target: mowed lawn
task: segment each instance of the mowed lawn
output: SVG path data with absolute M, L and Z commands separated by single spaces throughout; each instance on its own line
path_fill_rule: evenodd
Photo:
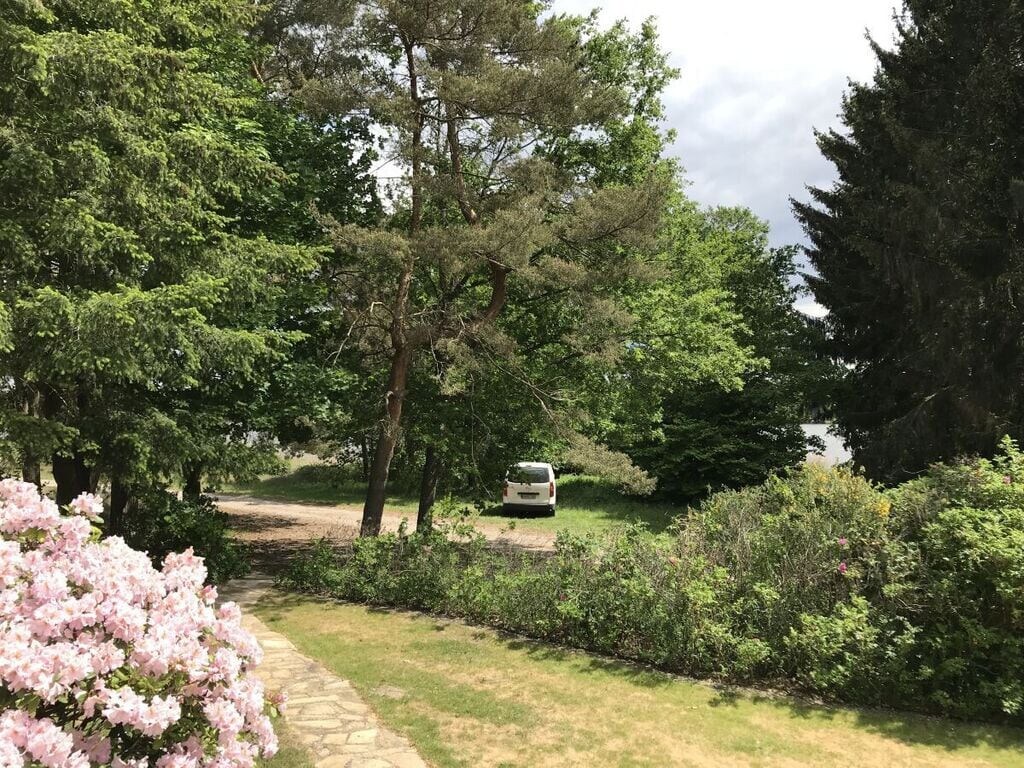
M 389 726 L 409 737 L 431 765 L 447 768 L 483 768 L 688 766 L 692 768 L 890 766 L 921 768 L 1024 767 L 1024 731 L 896 713 L 820 707 L 792 699 L 746 692 L 730 692 L 615 661 L 532 642 L 430 616 L 289 596 L 268 597 L 256 611 L 265 621 L 341 676 L 349 679 Z
M 665 530 L 675 517 L 685 513 L 685 507 L 641 497 L 629 497 L 594 477 L 566 475 L 558 479 L 558 507 L 555 517 L 503 514 L 497 495 L 493 504 L 479 513 L 471 500 L 456 500 L 457 504 L 489 524 L 511 525 L 518 529 L 553 532 L 565 529 L 580 533 L 597 532 L 623 524 L 640 523 L 656 533 Z M 365 497 L 365 484 L 353 479 L 340 482 L 326 482 L 312 478 L 300 467 L 288 474 L 263 478 L 252 483 L 225 486 L 224 491 L 280 501 L 362 507 Z M 386 508 L 407 515 L 414 521 L 418 504 L 418 497 L 393 491 L 386 500 Z

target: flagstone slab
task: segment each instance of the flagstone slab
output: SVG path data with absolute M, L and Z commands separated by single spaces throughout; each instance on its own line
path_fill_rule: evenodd
M 257 639 L 264 651 L 264 658 L 259 671 L 268 688 L 285 692 L 290 698 L 283 715 L 289 726 L 309 751 L 317 768 L 427 768 L 427 764 L 405 738 L 385 728 L 348 681 L 335 675 L 318 662 L 301 654 L 287 638 L 271 629 L 252 613 L 255 604 L 273 588 L 273 579 L 255 574 L 249 578 L 233 580 L 219 589 L 220 601 L 235 601 L 243 611 L 243 624 Z

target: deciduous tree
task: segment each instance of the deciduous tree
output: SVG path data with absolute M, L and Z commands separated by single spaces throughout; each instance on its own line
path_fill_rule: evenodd
M 664 391 L 657 411 L 659 418 L 648 436 L 640 432 L 626 450 L 640 466 L 659 478 L 659 491 L 681 501 L 694 500 L 710 490 L 758 484 L 772 471 L 803 461 L 808 446 L 800 422 L 833 371 L 832 363 L 816 355 L 817 328 L 793 307 L 799 293 L 793 283 L 795 248 L 769 248 L 767 225 L 747 210 L 731 208 L 700 210 L 693 207 L 678 212 L 672 244 L 672 278 L 679 281 L 686 273 L 684 265 L 703 264 L 713 275 L 702 278 L 706 284 L 718 285 L 725 294 L 724 303 L 734 314 L 733 334 L 754 358 L 740 376 L 740 388 L 705 378 L 680 376 Z

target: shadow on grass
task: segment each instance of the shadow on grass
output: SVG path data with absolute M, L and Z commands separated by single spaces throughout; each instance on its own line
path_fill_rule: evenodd
M 788 717 L 825 724 L 839 718 L 868 732 L 889 738 L 909 746 L 927 746 L 953 753 L 959 750 L 983 745 L 994 749 L 1015 750 L 1024 745 L 1024 729 L 1011 725 L 959 721 L 940 717 L 893 710 L 834 706 L 788 693 L 762 691 L 696 680 L 633 662 L 557 645 L 491 628 L 483 628 L 430 614 L 381 606 L 362 606 L 373 613 L 394 615 L 429 623 L 434 632 L 443 633 L 454 625 L 473 628 L 472 639 L 479 641 L 493 639 L 510 651 L 523 654 L 542 662 L 569 665 L 574 671 L 615 677 L 634 685 L 650 689 L 665 689 L 674 685 L 703 685 L 714 693 L 707 703 L 710 708 L 737 707 L 753 704 L 769 707 Z M 272 611 L 319 603 L 326 607 L 337 600 L 291 594 L 280 594 L 264 602 Z
M 249 514 L 233 511 L 227 513 L 231 530 L 244 536 L 237 541 L 243 546 L 252 569 L 276 576 L 282 573 L 298 558 L 311 552 L 318 540 L 301 536 L 289 536 L 288 529 L 303 529 L 302 522 L 285 516 L 266 514 Z M 359 530 L 353 526 L 338 526 L 344 537 L 355 538 Z M 335 540 L 339 556 L 344 556 L 350 551 L 345 540 Z
M 939 748 L 949 752 L 983 745 L 996 749 L 1019 749 L 1024 743 L 1024 729 L 1012 725 L 956 720 L 939 716 L 896 710 L 866 707 L 858 708 L 805 699 L 791 693 L 768 693 L 760 691 L 723 686 L 716 688 L 716 695 L 708 704 L 712 707 L 735 707 L 745 703 L 753 703 L 771 707 L 791 717 L 803 720 L 825 722 L 851 716 L 856 727 L 875 734 L 884 736 L 910 746 L 925 746 Z
M 507 510 L 500 504 L 497 504 L 483 508 L 480 513 L 481 517 L 527 520 L 550 518 L 550 516 L 544 508 L 538 507 L 538 511 L 531 511 L 523 508 Z
M 523 653 L 532 659 L 544 662 L 569 664 L 576 670 L 587 673 L 600 673 L 618 678 L 646 688 L 664 688 L 680 682 L 677 676 L 633 662 L 612 657 L 598 655 L 594 653 L 570 647 L 554 645 L 544 641 L 495 630 L 491 636 L 509 650 Z
M 310 553 L 313 543 L 301 540 L 285 540 L 263 541 L 255 540 L 243 542 L 252 570 L 265 573 L 273 576 L 277 576 L 285 572 L 296 559 Z
M 230 527 L 237 532 L 248 533 L 261 533 L 271 530 L 279 531 L 291 528 L 301 528 L 303 524 L 299 520 L 285 516 L 261 513 L 253 514 L 232 511 L 226 513 L 230 520 Z

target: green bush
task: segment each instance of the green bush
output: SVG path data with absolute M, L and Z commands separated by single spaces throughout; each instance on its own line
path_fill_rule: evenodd
M 728 606 L 731 631 L 741 636 L 757 638 L 773 649 L 751 673 L 760 676 L 777 676 L 787 672 L 783 652 L 786 637 L 803 613 L 829 613 L 834 605 L 847 600 L 852 594 L 877 588 L 880 581 L 879 545 L 883 537 L 890 503 L 879 490 L 847 469 L 835 469 L 809 464 L 783 477 L 770 477 L 763 485 L 714 495 L 690 516 L 679 532 L 679 557 L 728 574 L 717 589 L 717 598 Z
M 295 469 L 291 474 L 292 479 L 298 482 L 316 484 L 337 488 L 345 488 L 358 478 L 355 469 L 350 465 L 318 462 L 301 466 Z
M 936 708 L 966 716 L 993 709 L 1019 716 L 1024 715 L 1024 457 L 1012 441 L 1004 440 L 1002 453 L 993 460 L 979 460 L 953 465 L 937 465 L 925 476 L 893 490 L 892 546 L 903 563 L 899 579 L 893 578 L 890 611 L 916 628 L 914 652 L 906 657 L 918 686 L 914 694 L 928 699 Z
M 933 466 L 926 475 L 886 492 L 883 503 L 866 502 L 866 509 L 876 508 L 885 526 L 858 541 L 852 539 L 846 582 L 849 595 L 835 594 L 832 606 L 823 604 L 824 588 L 810 599 L 789 630 L 781 660 L 787 673 L 812 690 L 844 700 L 875 704 L 895 704 L 964 717 L 1004 715 L 1019 719 L 1024 715 L 1024 458 L 1013 441 L 1006 440 L 998 457 Z
M 849 470 L 809 465 L 755 487 L 715 494 L 670 534 L 655 536 L 635 526 L 601 536 L 559 535 L 552 555 L 495 551 L 462 521 L 440 518 L 437 531 L 425 536 L 400 533 L 357 541 L 351 555 L 340 557 L 324 544 L 295 566 L 287 578 L 289 585 L 353 600 L 460 616 L 471 621 L 690 674 L 739 681 L 779 684 L 787 680 L 800 688 L 841 701 L 891 705 L 961 716 L 1022 718 L 1024 656 L 1024 459 L 1011 442 L 998 459 L 934 467 L 926 476 L 886 493 Z
M 210 583 L 220 583 L 248 572 L 248 563 L 241 545 L 230 537 L 227 515 L 206 496 L 194 501 L 182 500 L 162 489 L 152 489 L 140 495 L 123 520 L 120 533 L 130 546 L 147 552 L 158 568 L 167 554 L 192 547 L 196 555 L 204 557 Z
M 933 710 L 912 694 L 912 672 L 907 665 L 907 659 L 912 656 L 916 629 L 908 624 L 886 614 L 861 595 L 853 595 L 846 601 L 836 603 L 828 614 L 801 614 L 785 640 L 785 658 L 792 677 L 804 688 L 839 700 L 876 705 L 896 705 L 912 708 Z

